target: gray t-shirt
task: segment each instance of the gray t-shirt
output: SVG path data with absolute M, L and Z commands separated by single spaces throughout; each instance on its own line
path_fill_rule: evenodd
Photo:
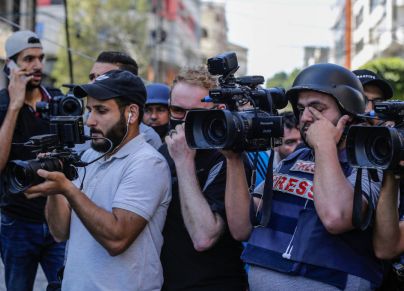
M 88 166 L 84 177 L 83 192 L 98 206 L 112 213 L 112 208 L 119 208 L 134 212 L 148 221 L 147 225 L 128 249 L 123 253 L 117 256 L 110 256 L 107 251 L 100 245 L 88 231 L 73 210 L 71 215 L 70 234 L 62 290 L 70 291 L 85 290 L 160 290 L 163 282 L 163 277 L 160 259 L 160 253 L 163 241 L 162 232 L 171 195 L 171 181 L 169 169 L 165 159 L 150 145 L 145 141 L 143 136 L 139 135 L 124 146 L 115 154 L 107 160 L 102 159 Z M 101 154 L 89 148 L 84 154 L 82 160 L 89 162 Z M 84 170 L 80 169 L 78 179 L 73 182 L 79 187 L 83 178 Z

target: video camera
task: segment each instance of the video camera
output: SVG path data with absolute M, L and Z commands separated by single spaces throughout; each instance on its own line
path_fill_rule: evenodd
M 69 88 L 69 90 L 66 95 L 56 96 L 51 98 L 49 102 L 41 101 L 36 103 L 36 110 L 42 114 L 47 117 L 58 116 L 79 116 L 83 114 L 84 110 L 83 101 L 73 95 L 72 90 L 75 86 L 74 84 L 64 84 L 61 86 Z
M 228 110 L 192 110 L 188 112 L 185 123 L 185 134 L 188 145 L 195 149 L 210 149 L 214 148 L 229 149 L 236 151 L 261 151 L 282 144 L 280 139 L 283 135 L 283 124 L 282 117 L 277 116 L 277 109 L 282 109 L 288 104 L 284 89 L 278 88 L 264 89 L 259 86 L 265 79 L 261 76 L 248 76 L 235 78 L 234 74 L 239 67 L 236 54 L 232 52 L 227 52 L 208 59 L 207 63 L 210 74 L 219 76 L 219 88 L 209 90 L 209 95 L 201 101 L 227 105 Z M 249 103 L 253 106 L 250 110 L 238 111 L 239 106 Z
M 50 134 L 32 136 L 24 145 L 24 146 L 33 148 L 32 152 L 41 153 L 45 155 L 36 159 L 24 161 L 22 160 L 11 160 L 7 166 L 5 177 L 5 185 L 11 194 L 16 194 L 24 192 L 28 188 L 43 182 L 45 180 L 36 174 L 38 169 L 43 169 L 49 171 L 56 171 L 63 172 L 69 180 L 77 179 L 77 174 L 76 167 L 85 166 L 86 164 L 80 160 L 80 156 L 71 149 L 76 144 L 84 143 L 86 139 L 84 135 L 84 126 L 82 116 L 55 116 L 50 118 Z
M 386 170 L 399 170 L 399 161 L 404 159 L 404 101 L 390 100 L 392 101 L 375 102 L 375 113 L 378 118 L 385 121 L 394 121 L 395 127 L 379 126 L 351 126 L 348 132 L 347 139 L 347 154 L 349 162 L 353 167 L 366 168 L 372 168 Z

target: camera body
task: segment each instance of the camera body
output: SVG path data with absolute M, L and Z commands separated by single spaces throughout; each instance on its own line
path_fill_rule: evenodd
M 70 89 L 66 95 L 56 96 L 50 99 L 49 102 L 41 101 L 36 103 L 36 107 L 37 111 L 41 113 L 45 117 L 62 116 L 81 116 L 84 111 L 83 101 L 73 95 L 72 90 L 76 85 L 70 84 L 65 84 L 61 85 Z
M 208 96 L 202 101 L 218 104 L 226 104 L 227 110 L 192 110 L 188 112 L 185 123 L 185 134 L 188 145 L 195 149 L 229 149 L 235 151 L 261 151 L 281 144 L 281 138 L 283 134 L 283 126 L 282 117 L 277 115 L 277 109 L 283 108 L 288 104 L 284 89 L 278 88 L 264 89 L 259 86 L 265 79 L 261 76 L 248 76 L 235 78 L 234 74 L 239 68 L 235 52 L 228 52 L 209 59 L 207 63 L 209 72 L 213 75 L 219 75 L 219 88 L 211 89 Z M 239 107 L 248 103 L 252 105 L 251 109 L 239 111 Z
M 32 136 L 25 144 L 25 146 L 31 148 L 32 152 L 43 153 L 39 158 L 25 161 L 21 160 L 14 160 L 9 162 L 6 169 L 5 178 L 5 188 L 12 194 L 18 194 L 23 192 L 28 188 L 43 182 L 45 180 L 36 174 L 37 170 L 42 169 L 49 171 L 56 171 L 63 172 L 69 180 L 77 178 L 76 166 L 77 167 L 86 165 L 80 159 L 79 155 L 71 149 L 76 144 L 85 142 L 84 129 L 84 125 L 82 116 L 55 116 L 50 118 L 50 134 Z
M 399 161 L 404 159 L 404 101 L 390 100 L 392 101 L 375 102 L 375 111 L 377 118 L 387 121 L 394 121 L 395 127 L 377 126 L 360 126 L 362 125 L 351 126 L 348 132 L 346 144 L 348 160 L 353 167 L 399 171 Z

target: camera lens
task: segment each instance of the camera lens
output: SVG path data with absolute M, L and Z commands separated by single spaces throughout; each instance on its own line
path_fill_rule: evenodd
M 63 99 L 60 105 L 60 115 L 65 116 L 78 116 L 82 114 L 83 108 L 81 102 L 76 97 L 68 96 L 64 98 Z
M 222 119 L 218 119 L 216 118 L 207 123 L 204 129 L 204 134 L 212 144 L 221 144 L 226 141 L 227 133 L 227 129 L 226 120 Z
M 27 168 L 19 166 L 16 166 L 14 169 L 15 180 L 18 185 L 23 188 L 29 184 L 29 180 L 28 178 L 30 175 L 29 170 L 27 170 Z
M 63 171 L 62 165 L 59 159 L 55 158 L 47 158 L 39 160 L 40 159 L 30 160 L 26 161 L 18 160 L 11 161 L 7 167 L 6 178 L 6 183 L 8 187 L 9 192 L 13 194 L 17 194 L 23 192 L 28 188 L 43 182 L 43 178 L 37 175 L 37 169 L 44 169 L 48 171 Z
M 391 143 L 389 139 L 385 136 L 381 136 L 374 138 L 374 139 L 369 145 L 370 147 L 368 151 L 369 159 L 369 160 L 377 165 L 382 166 L 386 164 L 389 160 L 391 156 L 392 150 Z

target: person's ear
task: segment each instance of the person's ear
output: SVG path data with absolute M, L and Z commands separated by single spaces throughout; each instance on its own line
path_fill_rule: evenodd
M 135 104 L 133 104 L 129 106 L 128 119 L 128 124 L 131 124 L 138 120 L 139 116 L 139 106 Z

